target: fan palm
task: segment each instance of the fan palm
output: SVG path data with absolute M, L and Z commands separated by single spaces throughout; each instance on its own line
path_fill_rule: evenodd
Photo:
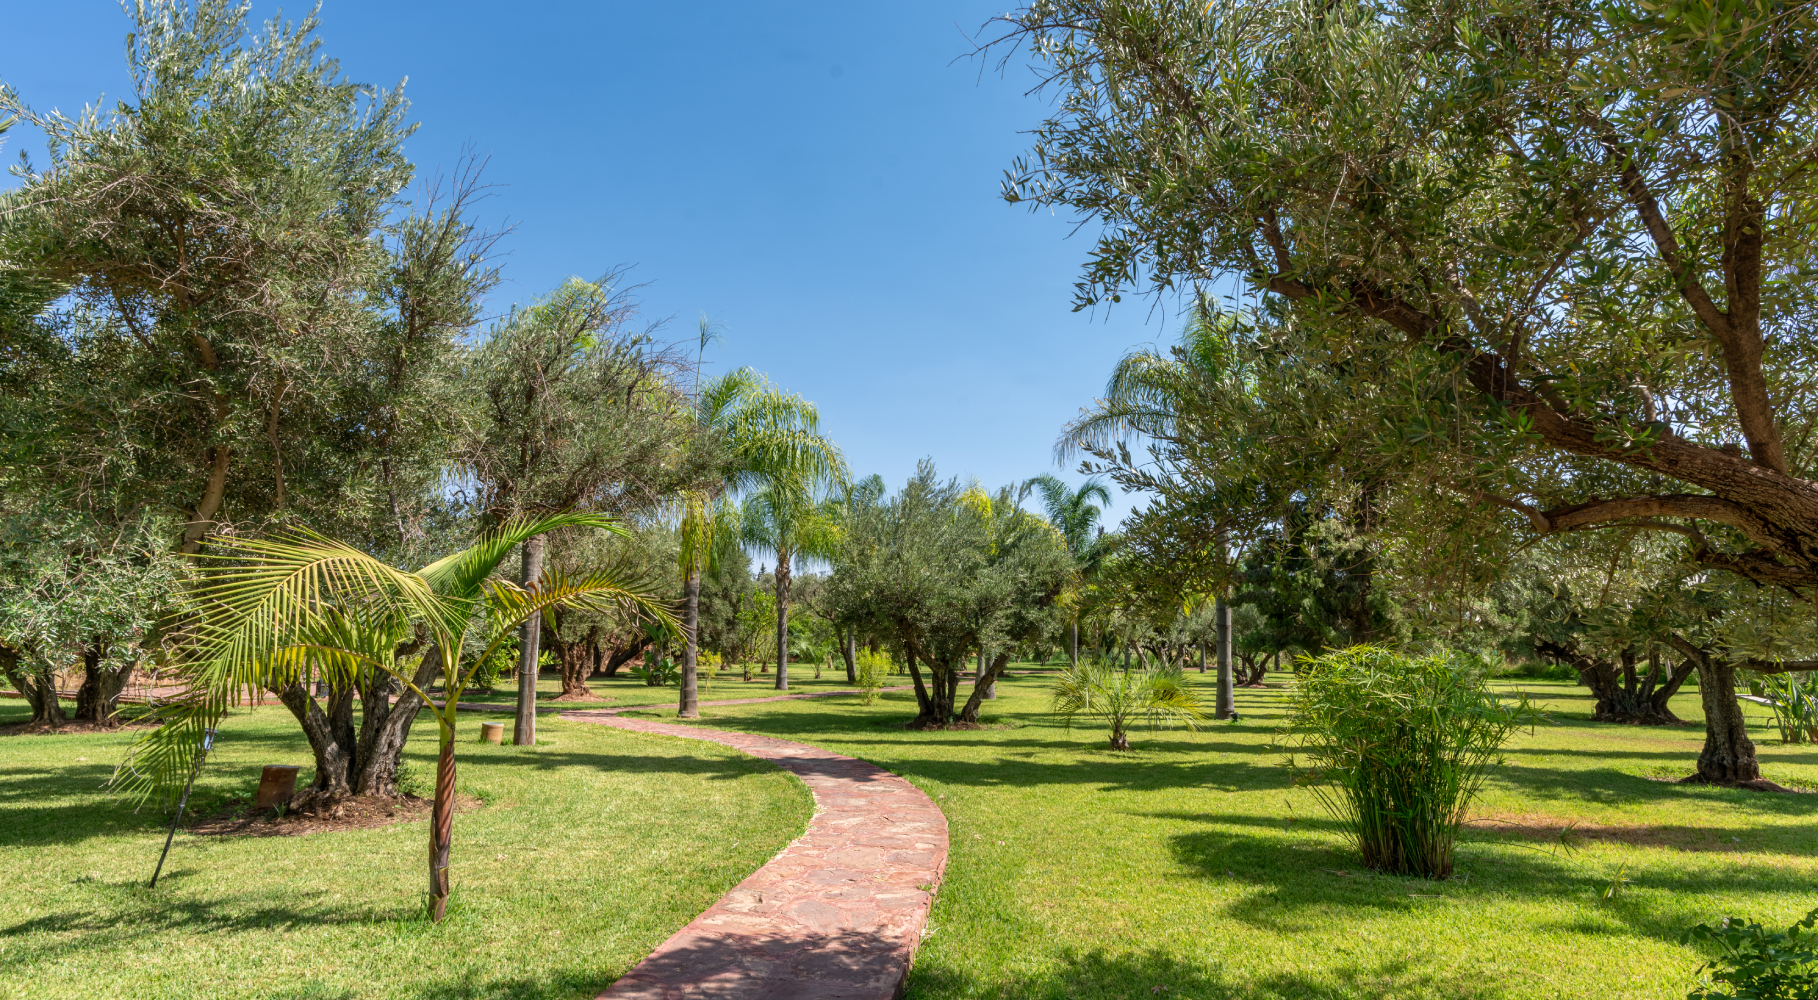
M 1128 729 L 1137 718 L 1147 720 L 1150 725 L 1176 720 L 1193 730 L 1206 716 L 1193 690 L 1184 683 L 1178 668 L 1154 667 L 1121 670 L 1101 660 L 1074 665 L 1058 679 L 1052 690 L 1053 709 L 1069 727 L 1078 715 L 1102 718 L 1110 726 L 1109 743 L 1112 750 L 1129 750 Z
M 623 583 L 608 571 L 569 580 L 551 570 L 527 587 L 496 576 L 497 565 L 523 541 L 562 528 L 589 528 L 627 534 L 614 520 L 596 514 L 562 513 L 548 516 L 511 518 L 467 548 L 413 572 L 399 570 L 342 543 L 303 531 L 262 539 L 237 539 L 205 557 L 183 607 L 190 641 L 181 665 L 188 679 L 188 695 L 163 713 L 168 722 L 136 743 L 115 779 L 121 786 L 144 793 L 169 789 L 188 771 L 204 728 L 214 727 L 238 692 L 281 687 L 314 675 L 350 681 L 362 671 L 381 671 L 401 681 L 436 717 L 440 740 L 431 828 L 429 913 L 439 922 L 446 910 L 455 770 L 453 750 L 457 705 L 477 665 L 488 661 L 524 621 L 555 605 L 628 609 L 673 627 L 676 621 L 654 596 Z M 430 640 L 425 667 L 405 672 L 397 664 L 399 643 L 420 629 Z M 445 701 L 438 706 L 417 679 L 440 673 Z

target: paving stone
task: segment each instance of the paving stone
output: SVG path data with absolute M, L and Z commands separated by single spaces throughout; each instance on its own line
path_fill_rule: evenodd
M 890 1000 L 899 997 L 948 858 L 948 832 L 945 817 L 927 796 L 899 776 L 862 761 L 791 741 L 621 717 L 618 709 L 565 711 L 561 717 L 629 730 L 717 742 L 770 761 L 800 778 L 815 797 L 816 812 L 804 834 L 665 942 L 596 999 L 601 1000 Z M 741 704 L 805 697 L 783 696 L 716 703 Z

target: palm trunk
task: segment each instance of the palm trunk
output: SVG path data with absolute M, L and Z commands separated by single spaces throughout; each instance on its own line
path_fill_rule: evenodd
M 1221 595 L 1215 605 L 1217 674 L 1217 694 L 1216 719 L 1227 720 L 1235 716 L 1232 669 L 1232 609 Z
M 1079 630 L 1077 617 L 1070 623 L 1069 644 L 1069 658 L 1070 666 L 1077 667 L 1079 661 L 1078 652 L 1078 646 Z
M 534 746 L 536 741 L 536 686 L 538 678 L 538 647 L 541 629 L 541 614 L 533 614 L 520 625 L 520 660 L 513 744 L 521 746 Z M 521 582 L 527 589 L 540 579 L 543 571 L 544 540 L 540 535 L 526 540 L 523 547 Z
M 856 667 L 856 627 L 848 631 L 842 646 L 842 654 L 845 665 L 848 684 L 857 684 Z
M 430 917 L 437 924 L 445 917 L 450 888 L 448 871 L 452 834 L 452 820 L 456 770 L 454 756 L 454 731 L 450 720 L 455 709 L 451 705 L 440 720 L 440 746 L 435 793 L 432 810 L 430 853 Z
M 779 549 L 775 576 L 777 611 L 777 649 L 776 654 L 777 670 L 774 686 L 776 690 L 788 690 L 787 670 L 788 666 L 787 629 L 790 575 L 790 556 L 787 550 Z
M 701 578 L 699 569 L 691 566 L 686 578 L 684 620 L 685 645 L 681 670 L 678 718 L 691 719 L 699 718 L 698 678 L 697 670 L 698 660 L 699 595 Z

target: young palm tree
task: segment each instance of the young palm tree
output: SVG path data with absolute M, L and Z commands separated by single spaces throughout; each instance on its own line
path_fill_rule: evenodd
M 476 665 L 488 661 L 522 622 L 554 605 L 629 608 L 674 628 L 675 620 L 654 595 L 636 590 L 604 572 L 569 580 L 549 571 L 527 588 L 495 575 L 499 563 L 523 541 L 560 528 L 592 528 L 625 535 L 623 527 L 601 515 L 566 513 L 534 518 L 514 517 L 467 548 L 413 572 L 399 570 L 342 543 L 303 531 L 265 539 L 238 539 L 206 557 L 186 600 L 185 619 L 192 640 L 182 663 L 190 693 L 165 714 L 168 722 L 136 743 L 115 777 L 118 785 L 145 793 L 172 788 L 189 770 L 204 728 L 214 727 L 238 692 L 274 688 L 324 675 L 350 682 L 363 671 L 381 671 L 401 681 L 437 718 L 440 740 L 431 829 L 429 909 L 438 922 L 446 911 L 455 776 L 454 743 L 457 706 Z M 405 671 L 398 664 L 398 645 L 419 629 L 431 640 L 423 667 Z M 441 674 L 444 702 L 438 706 L 418 680 Z
M 1151 724 L 1176 720 L 1192 730 L 1206 717 L 1193 690 L 1184 683 L 1178 668 L 1154 667 L 1121 670 L 1104 661 L 1092 661 L 1071 667 L 1056 683 L 1052 691 L 1053 711 L 1062 717 L 1069 729 L 1076 716 L 1084 715 L 1103 719 L 1110 725 L 1110 749 L 1129 750 L 1128 727 L 1140 717 Z
M 735 494 L 757 491 L 813 491 L 843 483 L 847 475 L 844 460 L 836 446 L 819 432 L 817 409 L 798 395 L 784 392 L 750 367 L 743 367 L 704 383 L 697 392 L 696 415 L 705 437 L 718 440 L 732 452 L 731 472 L 717 490 L 686 493 L 682 498 L 680 570 L 683 577 L 686 645 L 682 672 L 679 716 L 686 718 L 698 717 L 697 636 L 700 579 L 727 538 L 745 539 L 738 510 L 728 499 Z M 779 628 L 786 627 L 788 557 L 779 551 Z M 777 687 L 786 688 L 781 660 Z M 706 344 L 710 329 L 703 323 L 701 343 Z
M 789 598 L 792 563 L 797 558 L 834 558 L 838 550 L 840 506 L 836 500 L 817 500 L 801 482 L 785 478 L 768 485 L 748 498 L 743 505 L 742 524 L 744 542 L 775 553 L 777 672 L 774 686 L 778 690 L 788 690 L 787 670 L 788 662 L 787 635 Z
M 1076 571 L 1082 577 L 1089 575 L 1096 566 L 1102 553 L 1101 533 L 1095 532 L 1103 509 L 1097 504 L 1109 504 L 1112 496 L 1097 477 L 1089 478 L 1075 490 L 1054 476 L 1045 474 L 1026 481 L 1023 490 L 1034 488 L 1041 493 L 1046 517 L 1060 534 L 1067 549 L 1074 559 Z M 1069 659 L 1071 665 L 1078 665 L 1078 615 L 1076 611 L 1070 624 Z

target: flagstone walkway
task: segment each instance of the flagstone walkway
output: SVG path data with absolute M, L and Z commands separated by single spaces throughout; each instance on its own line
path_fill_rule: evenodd
M 597 1000 L 891 1000 L 900 994 L 947 860 L 948 834 L 946 818 L 926 795 L 902 778 L 863 761 L 787 740 L 621 717 L 617 708 L 564 711 L 560 717 L 634 731 L 713 741 L 768 760 L 799 777 L 815 797 L 816 811 L 803 835 L 669 939 L 603 993 Z M 811 694 L 719 702 L 729 704 L 800 699 Z

